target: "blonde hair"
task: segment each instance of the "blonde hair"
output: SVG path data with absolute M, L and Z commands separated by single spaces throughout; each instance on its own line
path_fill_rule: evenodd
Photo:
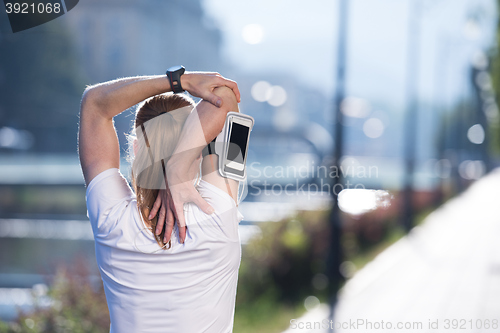
M 185 95 L 168 93 L 151 97 L 140 105 L 136 114 L 134 130 L 137 138 L 134 156 L 132 158 L 132 184 L 137 197 L 137 205 L 143 219 L 151 224 L 151 230 L 157 242 L 162 247 L 166 246 L 163 240 L 165 231 L 163 229 L 160 235 L 156 235 L 157 216 L 150 220 L 149 215 L 160 189 L 166 189 L 166 181 L 165 166 L 175 149 L 178 142 L 181 131 L 186 119 L 194 107 L 194 101 Z

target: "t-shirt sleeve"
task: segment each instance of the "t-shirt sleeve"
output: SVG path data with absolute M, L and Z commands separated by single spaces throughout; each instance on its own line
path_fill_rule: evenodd
M 94 236 L 106 236 L 114 227 L 118 222 L 119 218 L 133 200 L 135 200 L 135 195 L 126 180 L 117 168 L 113 168 L 102 172 L 91 181 L 86 192 L 86 200 L 88 216 L 93 230 Z

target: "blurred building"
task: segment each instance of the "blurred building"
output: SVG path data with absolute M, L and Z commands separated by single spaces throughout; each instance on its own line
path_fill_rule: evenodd
M 192 70 L 212 70 L 221 66 L 219 53 L 221 38 L 219 31 L 204 14 L 199 0 L 172 1 L 156 0 L 145 1 L 133 0 L 89 0 L 78 4 L 77 8 L 69 13 L 66 21 L 73 33 L 83 69 L 92 83 L 130 75 L 162 74 L 169 66 L 181 64 Z
M 174 65 L 183 65 L 189 70 L 208 71 L 221 70 L 220 50 L 221 34 L 212 21 L 204 15 L 200 0 L 167 1 L 161 0 L 140 1 L 136 0 L 88 0 L 81 3 L 67 15 L 66 22 L 74 38 L 80 63 L 88 84 L 92 84 L 127 76 L 164 74 L 167 68 Z M 114 119 L 123 152 L 126 147 L 125 133 L 129 133 L 132 119 L 126 111 Z

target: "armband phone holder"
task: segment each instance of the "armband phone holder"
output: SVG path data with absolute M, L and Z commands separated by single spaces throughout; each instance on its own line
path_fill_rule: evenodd
M 216 153 L 219 157 L 219 174 L 223 177 L 239 181 L 246 180 L 246 163 L 250 133 L 254 124 L 254 119 L 250 116 L 236 112 L 229 112 L 226 117 L 225 123 L 223 128 L 219 135 L 203 150 L 203 156 Z

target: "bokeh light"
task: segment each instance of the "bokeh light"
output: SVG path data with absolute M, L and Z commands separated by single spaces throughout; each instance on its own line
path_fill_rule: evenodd
M 340 268 L 339 269 L 341 274 L 347 279 L 353 277 L 356 271 L 356 267 L 354 263 L 350 261 L 344 261 L 340 266 Z
M 365 118 L 369 115 L 370 111 L 370 104 L 365 99 L 354 97 L 347 97 L 342 101 L 341 108 L 342 113 L 349 117 L 358 118 Z
M 485 132 L 481 124 L 475 124 L 468 129 L 467 136 L 470 142 L 474 144 L 481 144 L 484 142 L 485 136 Z
M 387 191 L 381 190 L 359 189 L 345 189 L 340 192 L 338 196 L 338 204 L 340 209 L 344 212 L 353 215 L 360 215 L 373 210 L 379 207 L 388 207 L 390 204 L 391 196 Z
M 296 125 L 297 121 L 297 116 L 292 112 L 288 109 L 284 108 L 279 108 L 274 112 L 273 119 L 273 126 L 277 129 L 281 131 L 287 131 L 294 127 Z
M 286 90 L 282 87 L 278 85 L 272 86 L 269 82 L 265 81 L 258 81 L 252 86 L 251 90 L 251 94 L 254 99 L 259 102 L 268 102 L 271 106 L 277 107 L 282 105 L 286 102 L 287 98 L 287 94 Z
M 479 70 L 486 70 L 488 66 L 489 62 L 487 55 L 483 52 L 484 51 L 479 50 L 474 53 L 474 54 L 471 61 L 474 67 Z
M 484 175 L 486 171 L 486 167 L 483 161 L 478 160 L 474 161 L 470 160 L 466 160 L 462 162 L 461 162 L 459 166 L 459 170 L 458 170 L 461 177 L 468 180 L 476 180 L 478 179 Z
M 304 306 L 308 311 L 312 310 L 316 308 L 320 305 L 320 302 L 318 298 L 314 296 L 308 296 L 304 301 Z
M 23 130 L 18 130 L 14 128 L 8 127 L 2 127 L 0 130 L 0 148 L 5 148 L 25 150 L 31 148 L 34 142 L 33 136 L 30 132 Z
M 259 102 L 264 102 L 268 100 L 271 96 L 272 90 L 271 92 L 271 87 L 272 87 L 270 83 L 266 81 L 258 81 L 252 86 L 251 90 L 251 94 L 254 99 L 255 100 Z
M 484 90 L 489 90 L 492 88 L 492 84 L 490 75 L 485 71 L 480 71 L 476 76 L 476 82 L 479 87 Z
M 380 119 L 376 118 L 371 118 L 367 120 L 366 120 L 363 126 L 363 131 L 366 136 L 370 138 L 376 138 L 380 137 L 383 133 L 385 128 L 383 123 Z
M 262 42 L 264 35 L 264 30 L 262 26 L 258 24 L 248 24 L 243 28 L 242 32 L 242 36 L 245 42 L 249 44 L 258 44 Z
M 495 102 L 491 104 L 487 105 L 484 110 L 484 112 L 488 120 L 488 121 L 493 122 L 497 121 L 499 116 L 499 112 L 498 107 Z
M 268 100 L 268 103 L 273 106 L 277 107 L 282 105 L 286 102 L 287 98 L 287 94 L 284 88 L 280 86 L 274 86 L 270 88 L 270 92 L 269 94 L 270 96 Z

